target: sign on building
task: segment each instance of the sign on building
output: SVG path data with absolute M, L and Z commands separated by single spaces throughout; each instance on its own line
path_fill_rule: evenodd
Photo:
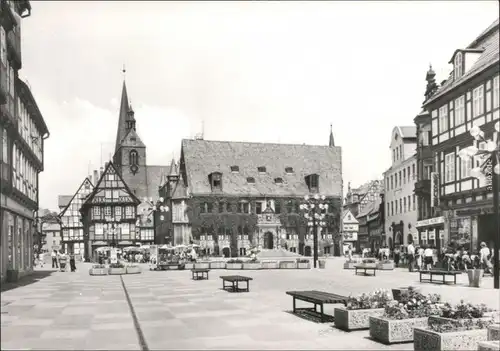
M 439 173 L 435 172 L 431 172 L 431 207 L 438 207 L 440 203 L 439 200 Z

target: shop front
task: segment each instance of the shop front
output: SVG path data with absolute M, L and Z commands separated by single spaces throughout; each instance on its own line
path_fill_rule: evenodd
M 420 246 L 428 246 L 436 248 L 439 250 L 444 247 L 446 242 L 445 233 L 445 217 L 441 216 L 422 220 L 417 222 L 415 226 L 418 231 L 414 237 Z

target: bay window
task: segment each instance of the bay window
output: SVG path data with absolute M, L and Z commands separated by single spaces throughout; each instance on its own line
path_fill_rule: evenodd
M 481 85 L 473 90 L 473 99 L 472 97 L 473 103 L 473 109 L 472 114 L 473 112 L 473 117 L 477 117 L 483 114 L 484 112 L 484 89 L 483 85 Z
M 445 183 L 451 182 L 455 180 L 455 155 L 454 153 L 450 153 L 446 155 L 445 156 Z

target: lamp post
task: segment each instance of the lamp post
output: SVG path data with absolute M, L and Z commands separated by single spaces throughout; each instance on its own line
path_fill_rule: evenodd
M 318 267 L 317 266 L 318 256 L 318 227 L 323 227 L 327 224 L 323 221 L 326 215 L 325 213 L 328 208 L 328 203 L 322 203 L 326 200 L 324 195 L 315 194 L 315 195 L 311 197 L 307 195 L 304 198 L 304 203 L 300 205 L 300 209 L 304 211 L 304 216 L 308 221 L 308 227 L 312 227 L 313 231 L 313 251 L 314 249 L 313 260 L 314 268 Z
M 156 244 L 156 237 L 157 239 L 156 231 L 157 227 L 156 220 L 158 212 L 159 214 L 159 220 L 164 222 L 165 218 L 163 214 L 169 211 L 169 207 L 166 205 L 164 205 L 164 199 L 163 197 L 159 197 L 158 199 L 149 198 L 150 207 L 146 208 L 143 208 L 143 213 L 147 216 L 148 216 L 153 213 L 153 230 L 154 240 Z M 144 202 L 147 202 L 149 200 L 147 198 L 144 198 Z
M 488 189 L 491 189 L 493 193 L 493 206 L 494 234 L 493 242 L 494 242 L 493 254 L 494 262 L 493 268 L 494 284 L 494 289 L 499 289 L 499 279 L 500 267 L 499 263 L 500 241 L 500 229 L 499 196 L 500 168 L 499 154 L 500 150 L 500 140 L 499 136 L 500 130 L 500 122 L 496 122 L 494 128 L 493 139 L 489 140 L 485 139 L 483 131 L 477 126 L 473 126 L 470 130 L 470 134 L 475 140 L 474 144 L 463 149 L 459 153 L 460 158 L 464 160 L 469 159 L 474 156 L 481 156 L 484 162 L 478 167 L 471 169 L 470 174 L 476 178 L 482 178 L 483 174 L 486 176 Z M 485 147 L 481 150 L 476 146 L 479 142 L 484 143 Z

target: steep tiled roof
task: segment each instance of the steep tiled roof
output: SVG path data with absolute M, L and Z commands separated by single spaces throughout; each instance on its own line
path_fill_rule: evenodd
M 158 196 L 158 189 L 162 184 L 162 177 L 169 174 L 168 173 L 170 169 L 168 166 L 146 165 L 147 175 L 147 196 L 156 199 Z
M 121 146 L 126 147 L 145 147 L 145 145 L 142 141 L 137 133 L 134 129 L 130 129 L 126 136 L 122 141 Z
M 172 194 L 172 199 L 184 199 L 188 197 L 188 193 L 183 181 L 181 180 L 177 182 L 176 181 Z
M 58 198 L 58 207 L 61 208 L 65 208 L 70 202 L 73 197 L 73 195 L 59 195 Z
M 450 75 L 446 81 L 430 99 L 424 103 L 424 106 L 437 99 L 461 84 L 494 65 L 499 63 L 499 43 L 500 39 L 499 34 L 499 22 L 497 19 L 488 29 L 484 31 L 482 35 L 477 38 L 474 42 L 469 45 L 468 49 L 483 49 L 483 52 L 469 70 L 457 80 L 453 79 L 453 75 Z M 486 35 L 487 33 L 492 31 L 495 27 L 496 29 L 494 33 Z
M 401 132 L 401 137 L 404 138 L 416 138 L 416 134 L 417 134 L 416 130 L 416 126 L 400 126 L 399 128 Z
M 182 155 L 184 162 L 189 190 L 193 194 L 210 194 L 211 190 L 208 177 L 212 172 L 222 172 L 222 194 L 261 196 L 271 195 L 284 196 L 301 196 L 309 193 L 305 180 L 305 176 L 315 173 L 319 175 L 319 193 L 329 196 L 341 196 L 341 147 L 243 142 L 192 140 L 184 139 L 182 143 Z M 239 172 L 231 172 L 230 166 L 239 166 Z M 266 173 L 259 173 L 257 168 L 262 166 L 266 167 Z M 247 183 L 247 177 L 255 178 L 255 183 Z M 288 167 L 292 167 L 294 172 L 288 173 L 284 170 Z M 275 178 L 282 178 L 282 183 L 275 183 Z

